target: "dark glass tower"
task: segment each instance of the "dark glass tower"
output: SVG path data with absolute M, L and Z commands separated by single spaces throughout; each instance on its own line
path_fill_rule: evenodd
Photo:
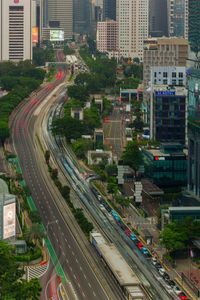
M 189 41 L 191 48 L 191 49 L 198 57 L 198 53 L 200 52 L 200 1 L 194 0 L 189 0 Z
M 73 3 L 73 32 L 76 33 L 84 34 L 89 32 L 90 30 L 90 23 L 91 25 L 90 18 L 90 13 L 91 9 L 90 8 L 90 4 L 89 0 L 74 0 Z
M 152 37 L 157 37 L 168 36 L 168 24 L 167 17 L 167 0 L 150 0 L 149 3 L 149 32 Z
M 104 21 L 105 19 L 109 19 L 116 20 L 116 0 L 104 0 L 103 3 L 103 17 Z

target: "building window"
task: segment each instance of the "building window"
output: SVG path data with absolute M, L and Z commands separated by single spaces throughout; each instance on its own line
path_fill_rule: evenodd
M 168 77 L 168 73 L 167 72 L 163 72 L 163 77 L 166 78 Z
M 172 78 L 176 78 L 176 72 L 172 72 Z
M 181 72 L 179 72 L 179 78 L 183 78 L 183 73 Z

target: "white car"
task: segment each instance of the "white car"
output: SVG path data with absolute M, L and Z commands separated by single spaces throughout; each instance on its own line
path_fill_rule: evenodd
M 173 289 L 174 292 L 178 295 L 182 293 L 182 292 L 178 286 L 175 286 Z
M 161 276 L 163 276 L 165 272 L 165 269 L 164 268 L 160 268 L 158 272 L 159 272 Z
M 157 258 L 156 257 L 152 257 L 151 262 L 154 266 L 157 264 Z

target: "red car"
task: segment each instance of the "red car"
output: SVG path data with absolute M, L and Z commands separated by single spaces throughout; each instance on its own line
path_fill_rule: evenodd
M 143 244 L 139 241 L 137 245 L 137 247 L 141 250 L 143 246 Z
M 131 233 L 130 229 L 126 229 L 125 232 L 125 233 L 129 238 L 131 234 Z
M 182 300 L 189 300 L 188 297 L 183 293 L 181 293 L 177 296 Z

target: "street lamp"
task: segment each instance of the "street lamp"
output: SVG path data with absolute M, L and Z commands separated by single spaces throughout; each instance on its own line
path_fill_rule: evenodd
M 48 231 L 49 225 L 51 225 L 55 223 L 58 224 L 58 219 L 57 219 L 53 221 L 48 221 L 46 227 L 46 232 L 48 236 Z

